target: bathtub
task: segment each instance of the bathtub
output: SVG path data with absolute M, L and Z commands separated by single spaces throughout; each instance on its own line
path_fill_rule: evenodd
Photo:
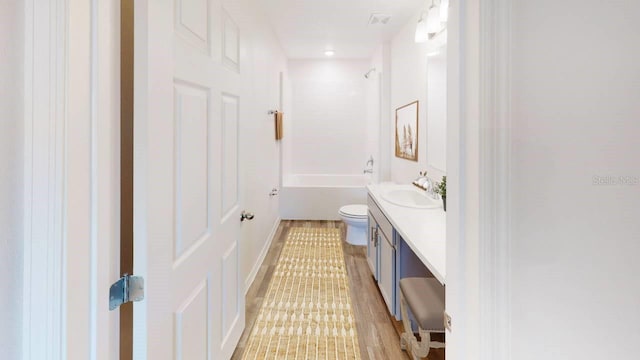
M 289 174 L 284 176 L 281 190 L 280 211 L 282 219 L 297 220 L 339 220 L 338 211 L 341 206 L 349 204 L 366 204 L 367 191 L 366 186 L 370 181 L 369 176 L 361 175 L 333 175 L 325 174 L 319 175 Z

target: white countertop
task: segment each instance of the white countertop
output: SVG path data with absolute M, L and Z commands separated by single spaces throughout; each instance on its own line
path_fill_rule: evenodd
M 418 209 L 395 205 L 383 199 L 382 194 L 393 189 L 418 189 L 412 185 L 402 185 L 389 183 L 367 185 L 368 192 L 379 206 L 394 228 L 418 257 L 432 273 L 439 282 L 444 285 L 446 276 L 446 214 L 442 207 L 434 209 Z

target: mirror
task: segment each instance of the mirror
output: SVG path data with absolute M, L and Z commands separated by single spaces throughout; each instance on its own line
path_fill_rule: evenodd
M 428 167 L 432 170 L 438 170 L 443 173 L 446 173 L 446 155 L 447 123 L 447 50 L 445 45 L 436 53 L 429 56 L 427 60 L 427 103 L 426 107 L 427 123 L 426 131 L 427 135 L 426 148 Z
M 400 107 L 396 109 L 395 143 L 395 155 L 397 157 L 418 162 L 418 123 L 419 103 L 416 99 L 416 101 Z

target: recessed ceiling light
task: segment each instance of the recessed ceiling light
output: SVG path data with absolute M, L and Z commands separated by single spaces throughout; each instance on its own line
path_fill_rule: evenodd
M 330 57 L 334 55 L 335 53 L 335 51 L 331 50 L 326 50 L 324 53 L 325 55 Z

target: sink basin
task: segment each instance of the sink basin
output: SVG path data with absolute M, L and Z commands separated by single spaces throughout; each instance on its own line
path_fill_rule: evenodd
M 441 201 L 433 199 L 424 194 L 412 189 L 393 189 L 395 190 L 390 190 L 382 194 L 383 199 L 393 204 L 404 207 L 424 209 L 433 208 L 438 208 L 442 206 Z

